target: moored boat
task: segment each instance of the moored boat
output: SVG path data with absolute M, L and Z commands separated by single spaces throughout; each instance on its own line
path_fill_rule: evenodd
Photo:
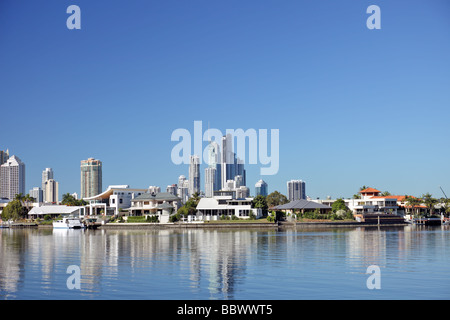
M 81 220 L 82 219 L 71 217 L 65 217 L 61 219 L 53 222 L 53 228 L 60 229 L 80 229 L 85 227 Z

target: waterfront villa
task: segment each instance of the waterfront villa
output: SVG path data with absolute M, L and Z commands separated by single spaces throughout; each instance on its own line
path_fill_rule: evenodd
M 115 215 L 119 215 L 120 211 L 128 209 L 131 205 L 131 200 L 140 195 L 148 191 L 147 189 L 139 189 L 131 188 L 127 185 L 112 185 L 108 186 L 107 190 L 97 195 L 83 199 L 89 203 L 86 207 L 87 208 L 86 213 L 88 215 L 106 215 L 110 216 Z
M 390 196 L 380 196 L 381 191 L 373 188 L 366 188 L 366 189 L 359 191 L 361 198 L 359 199 L 346 199 L 344 200 L 347 207 L 355 214 L 373 214 L 380 213 L 397 214 L 398 205 L 397 204 L 397 197 L 389 195 Z
M 234 216 L 240 218 L 249 219 L 252 215 L 256 218 L 262 217 L 262 208 L 252 208 L 253 198 L 244 198 L 236 199 L 230 195 L 216 195 L 210 198 L 201 198 L 196 208 L 197 209 L 197 213 L 195 217 L 189 217 L 188 220 L 193 218 L 198 221 L 219 220 L 222 216 L 230 219 Z
M 131 205 L 129 209 L 129 214 L 132 216 L 140 216 L 157 215 L 160 223 L 165 223 L 169 222 L 169 218 L 172 214 L 176 213 L 178 209 L 181 205 L 181 199 L 171 193 L 166 192 L 158 193 L 151 193 L 147 192 L 142 194 L 131 200 Z
M 398 215 L 398 207 L 397 201 L 400 199 L 404 201 L 405 196 L 380 196 L 381 191 L 373 188 L 367 188 L 358 192 L 360 193 L 360 199 L 343 199 L 345 204 L 354 215 L 365 214 L 378 214 L 382 213 Z M 330 206 L 337 200 L 325 199 L 327 200 L 311 200 L 311 201 Z

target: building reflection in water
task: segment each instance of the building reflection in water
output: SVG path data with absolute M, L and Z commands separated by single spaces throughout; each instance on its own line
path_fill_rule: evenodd
M 429 247 L 443 247 L 448 239 L 448 230 L 430 233 L 418 228 L 408 226 L 397 228 L 349 228 L 329 229 L 243 230 L 202 229 L 96 230 L 9 229 L 0 229 L 0 298 L 5 299 L 24 298 L 28 299 L 69 298 L 155 299 L 171 299 L 205 297 L 212 299 L 234 299 L 239 291 L 245 290 L 250 281 L 263 282 L 259 277 L 269 277 L 270 270 L 299 270 L 320 270 L 324 266 L 343 261 L 353 272 L 362 272 L 370 265 L 377 265 L 383 268 L 388 264 L 405 265 L 416 257 L 439 253 Z M 66 272 L 68 265 L 78 265 L 81 270 L 81 291 L 74 293 L 67 289 L 66 280 L 69 276 Z

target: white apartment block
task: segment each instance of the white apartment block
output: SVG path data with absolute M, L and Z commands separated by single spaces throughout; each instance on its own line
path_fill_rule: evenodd
M 25 164 L 16 156 L 14 155 L 4 162 L 0 167 L 0 198 L 10 199 L 10 200 L 14 199 L 17 194 L 25 195 Z

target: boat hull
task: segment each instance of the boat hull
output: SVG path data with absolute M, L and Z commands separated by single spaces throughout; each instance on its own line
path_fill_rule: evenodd
M 84 224 L 82 223 L 80 219 L 62 219 L 64 220 L 60 220 L 53 222 L 53 228 L 56 229 L 82 229 L 84 228 Z

